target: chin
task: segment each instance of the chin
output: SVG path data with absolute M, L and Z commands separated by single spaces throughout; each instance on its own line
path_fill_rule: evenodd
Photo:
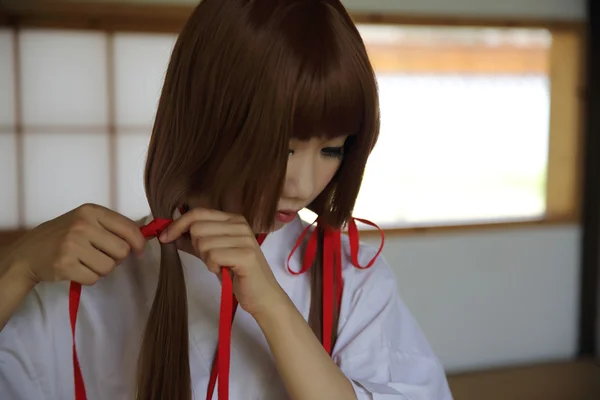
M 271 228 L 270 227 L 269 232 L 274 232 L 282 228 L 288 224 L 284 223 L 283 223 L 279 221 L 275 221 L 275 222 Z
M 275 219 L 270 227 L 266 229 L 262 228 L 254 227 L 254 231 L 256 232 L 267 233 L 271 233 L 277 231 L 296 220 L 297 216 L 295 218 L 288 222 L 289 221 L 281 221 L 279 218 L 275 218 Z

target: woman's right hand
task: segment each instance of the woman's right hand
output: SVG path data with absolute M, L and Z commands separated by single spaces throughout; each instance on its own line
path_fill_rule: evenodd
M 74 281 L 87 286 L 92 285 L 102 277 L 112 272 L 132 251 L 139 255 L 143 252 L 146 241 L 135 222 L 113 211 L 98 205 L 85 204 L 55 219 L 45 222 L 26 234 L 8 249 L 5 260 L 21 274 L 35 284 L 41 281 Z

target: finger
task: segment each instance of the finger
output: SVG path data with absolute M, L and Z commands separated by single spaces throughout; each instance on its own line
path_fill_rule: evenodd
M 256 240 L 251 236 L 223 236 L 201 237 L 198 238 L 192 237 L 192 241 L 193 247 L 199 257 L 204 260 L 207 256 L 208 252 L 218 249 L 225 249 L 248 248 L 254 247 Z
M 254 233 L 247 223 L 239 221 L 228 220 L 226 221 L 197 221 L 191 224 L 189 231 L 190 235 L 194 238 L 199 237 L 230 236 L 246 236 L 253 237 Z
M 106 209 L 102 213 L 98 219 L 98 221 L 103 228 L 115 234 L 127 242 L 132 249 L 138 254 L 142 254 L 146 245 L 146 240 L 142 234 L 139 227 L 135 222 L 113 211 Z
M 90 244 L 88 242 L 87 246 L 81 246 L 78 250 L 76 256 L 80 263 L 93 271 L 97 276 L 105 276 L 112 272 L 116 266 L 118 261 L 110 257 Z
M 231 268 L 227 266 L 223 266 L 209 261 L 205 263 L 205 264 L 208 270 L 214 274 L 218 277 L 219 281 L 222 281 L 223 271 L 227 270 L 231 277 L 233 278 L 234 274 Z
M 221 267 L 227 267 L 235 274 L 243 273 L 243 265 L 251 264 L 256 257 L 256 251 L 248 248 L 218 248 L 208 252 L 204 261 L 208 268 L 213 272 L 219 272 Z
M 219 281 L 220 282 L 222 283 L 222 274 L 223 268 L 227 268 L 225 267 L 219 267 L 215 269 L 208 268 L 209 271 L 215 274 Z
M 175 242 L 178 249 L 187 253 L 201 258 L 202 259 L 206 258 L 206 252 L 218 248 L 232 249 L 236 248 L 249 247 L 254 246 L 256 241 L 253 237 L 247 236 L 240 236 L 236 237 L 232 236 L 216 237 L 192 238 L 188 235 L 182 235 Z
M 127 258 L 131 251 L 131 247 L 124 239 L 102 228 L 90 225 L 87 229 L 86 235 L 89 242 L 94 248 L 99 250 L 116 262 L 120 262 Z
M 80 263 L 72 267 L 66 277 L 66 280 L 77 282 L 85 286 L 90 286 L 95 284 L 100 278 L 100 276 L 87 266 Z
M 164 243 L 175 241 L 184 233 L 189 232 L 192 225 L 197 222 L 218 221 L 224 222 L 229 220 L 235 216 L 221 211 L 201 208 L 196 208 L 189 211 L 168 226 L 159 237 L 159 240 Z

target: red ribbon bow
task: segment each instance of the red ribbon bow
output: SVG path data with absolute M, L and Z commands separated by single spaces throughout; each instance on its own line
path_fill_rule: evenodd
M 172 219 L 168 219 L 156 218 L 146 225 L 141 227 L 140 230 L 142 234 L 146 239 L 150 239 L 159 236 L 173 221 Z
M 334 229 L 326 226 L 322 228 L 324 234 L 323 243 L 323 275 L 322 328 L 322 340 L 325 350 L 331 355 L 333 350 L 331 341 L 335 306 L 340 307 L 343 290 L 341 229 Z M 383 249 L 385 239 L 383 231 L 374 223 L 363 219 L 351 218 L 348 227 L 348 232 L 352 265 L 359 269 L 366 269 L 371 267 Z M 318 219 L 305 228 L 288 257 L 287 265 L 288 271 L 294 275 L 298 275 L 307 272 L 314 263 L 318 244 L 318 232 L 321 228 Z M 379 230 L 382 238 L 380 246 L 377 253 L 365 266 L 361 266 L 358 260 L 359 244 L 359 233 L 356 221 L 372 226 Z M 307 234 L 315 223 L 318 225 L 314 228 L 309 238 L 300 271 L 294 271 L 289 264 L 294 253 L 303 243 Z M 334 301 L 334 289 L 335 291 L 335 304 Z
M 222 268 L 222 281 L 218 347 L 213 362 L 207 393 L 207 400 L 211 400 L 213 395 L 217 378 L 219 376 L 219 400 L 227 400 L 229 396 L 229 378 L 231 329 L 238 303 L 233 292 L 231 277 L 227 268 Z M 341 250 L 341 230 L 324 227 L 323 259 L 323 346 L 330 355 L 332 351 L 331 337 L 333 322 L 334 304 L 333 300 L 334 280 L 337 281 L 336 300 L 339 308 L 343 288 Z M 371 267 L 383 249 L 384 241 L 383 231 L 375 224 L 367 220 L 351 218 L 348 229 L 352 263 L 356 268 L 363 269 Z M 302 232 L 288 258 L 288 269 L 290 273 L 296 275 L 306 272 L 314 262 L 316 254 L 319 225 L 317 220 L 310 225 Z M 78 358 L 75 341 L 75 329 L 77 316 L 81 295 L 81 284 L 71 281 L 69 292 L 69 312 L 73 341 L 73 355 L 75 400 L 86 400 L 87 396 Z M 382 236 L 381 244 L 377 253 L 367 265 L 361 266 L 358 261 L 359 235 L 355 220 L 377 228 Z M 149 239 L 159 236 L 169 225 L 174 220 L 157 218 L 139 229 L 145 238 Z M 294 271 L 290 268 L 289 263 L 294 253 L 301 245 L 310 229 L 317 222 L 317 227 L 313 231 L 309 239 L 300 271 Z M 267 234 L 257 236 L 258 243 L 262 245 Z

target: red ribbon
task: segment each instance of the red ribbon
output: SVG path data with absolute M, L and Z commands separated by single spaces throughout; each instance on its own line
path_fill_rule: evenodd
M 230 348 L 232 324 L 238 305 L 237 299 L 233 293 L 231 277 L 227 268 L 222 268 L 222 280 L 221 303 L 219 327 L 219 337 L 217 347 L 217 351 L 213 360 L 213 364 L 211 370 L 211 374 L 208 386 L 206 400 L 212 400 L 216 382 L 219 375 L 219 392 L 218 390 L 219 399 L 229 399 L 229 393 Z M 261 246 L 267 235 L 263 234 L 257 236 L 257 241 Z
M 78 358 L 75 341 L 75 330 L 77 314 L 79 306 L 81 294 L 81 284 L 75 282 L 71 282 L 69 292 L 69 311 L 70 321 L 73 339 L 73 356 L 74 376 L 75 396 L 75 400 L 84 400 L 87 398 L 83 379 Z
M 87 396 L 78 358 L 75 341 L 75 331 L 77 315 L 81 296 L 81 284 L 71 281 L 69 291 L 69 311 L 70 321 L 73 339 L 73 358 L 74 374 L 75 400 L 86 400 Z M 148 224 L 140 228 L 141 232 L 146 239 L 150 239 L 159 235 L 172 221 L 171 219 L 166 219 L 156 218 Z
M 233 292 L 232 281 L 228 268 L 222 267 L 222 281 L 218 344 L 211 371 L 207 393 L 207 400 L 212 399 L 217 379 L 220 375 L 218 396 L 219 400 L 227 400 L 229 395 L 230 346 L 232 324 L 238 304 L 237 300 Z M 323 257 L 323 333 L 323 346 L 331 356 L 332 346 L 331 340 L 334 312 L 335 306 L 340 307 L 343 287 L 341 251 L 341 230 L 324 227 Z M 81 284 L 71 281 L 69 291 L 69 312 L 73 341 L 73 357 L 75 400 L 86 400 L 87 396 L 78 358 L 75 341 L 75 329 L 77 316 L 81 295 Z M 302 232 L 288 258 L 288 271 L 296 276 L 309 270 L 315 259 L 317 247 L 317 233 L 319 226 L 310 234 L 301 269 L 298 273 L 290 268 L 289 263 L 294 253 L 302 244 L 306 235 L 314 223 Z M 382 237 L 382 241 L 378 252 L 366 266 L 359 265 L 358 260 L 359 235 L 355 220 L 351 219 L 349 225 L 349 235 L 352 265 L 360 269 L 366 269 L 371 267 L 381 252 L 384 244 L 384 235 L 382 230 L 375 224 L 369 221 L 360 219 L 356 220 L 374 227 L 378 229 Z M 172 220 L 157 218 L 139 229 L 147 240 L 159 236 L 162 231 L 168 227 Z M 260 246 L 266 237 L 266 233 L 256 237 Z M 334 301 L 334 287 L 335 291 L 335 304 Z
M 321 228 L 318 219 L 306 227 L 297 240 L 294 247 L 288 257 L 287 269 L 291 274 L 297 275 L 307 272 L 314 262 L 318 243 L 318 232 L 320 228 L 324 232 L 323 245 L 323 265 L 322 322 L 322 342 L 326 351 L 331 355 L 333 350 L 331 341 L 335 308 L 339 310 L 343 291 L 341 229 L 335 229 L 325 226 Z M 384 231 L 372 222 L 367 220 L 351 218 L 349 222 L 348 232 L 352 264 L 359 269 L 366 269 L 371 267 L 383 249 L 384 243 Z M 380 246 L 375 256 L 364 266 L 359 265 L 358 256 L 360 239 L 356 221 L 364 223 L 378 229 L 382 238 Z M 300 271 L 294 271 L 289 264 L 294 253 L 302 244 L 311 228 L 316 223 L 316 228 L 312 232 L 309 237 Z

